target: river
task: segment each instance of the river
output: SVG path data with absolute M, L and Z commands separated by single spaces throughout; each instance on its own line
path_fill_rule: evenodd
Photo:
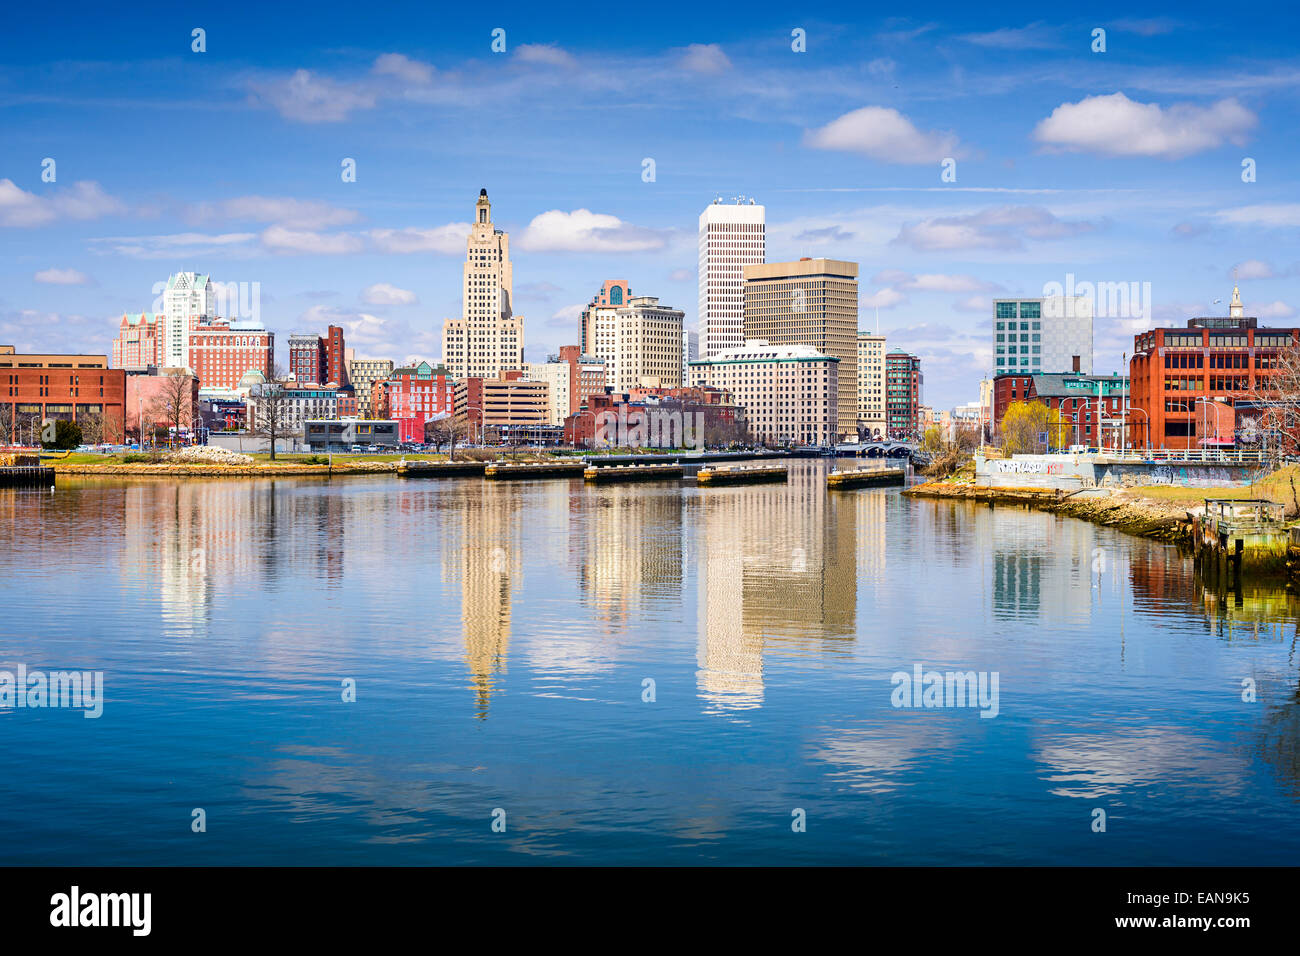
M 903 498 L 895 488 L 826 493 L 823 461 L 793 461 L 790 484 L 704 489 L 676 483 L 586 486 L 578 479 L 495 484 L 478 479 L 60 480 L 56 493 L 0 488 L 0 669 L 102 671 L 102 715 L 52 707 L 0 708 L 0 739 L 7 759 L 0 799 L 5 864 L 1007 864 L 1294 864 L 1300 857 L 1297 601 L 1278 586 L 1216 596 L 1172 547 L 1039 512 Z M 898 706 L 900 677 L 917 669 L 997 678 L 995 706 Z

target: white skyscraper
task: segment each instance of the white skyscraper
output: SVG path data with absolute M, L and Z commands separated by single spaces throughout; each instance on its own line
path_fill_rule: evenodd
M 765 263 L 765 207 L 743 197 L 725 203 L 720 198 L 711 203 L 699 217 L 699 306 L 700 350 L 704 358 L 723 351 L 740 347 L 744 342 L 744 266 Z
M 209 276 L 190 272 L 183 272 L 170 275 L 164 291 L 163 364 L 169 368 L 189 368 L 189 340 L 192 329 L 199 324 L 199 318 L 216 318 L 216 289 Z
M 443 330 L 443 362 L 456 380 L 471 377 L 496 377 L 502 370 L 521 370 L 524 366 L 523 318 L 512 313 L 512 270 L 507 233 L 494 228 L 491 217 L 491 206 L 486 189 L 482 189 L 475 207 L 475 219 L 467 244 L 467 260 L 464 267 L 463 314 L 461 318 L 445 320 Z

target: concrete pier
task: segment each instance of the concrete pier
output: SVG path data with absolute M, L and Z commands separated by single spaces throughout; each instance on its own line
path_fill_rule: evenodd
M 572 477 L 583 475 L 587 467 L 583 461 L 555 461 L 533 462 L 494 461 L 487 464 L 483 473 L 485 478 L 492 480 L 534 479 L 549 478 Z
M 864 467 L 835 470 L 827 475 L 827 487 L 831 490 L 847 490 L 862 487 L 873 487 L 904 484 L 906 477 L 905 469 L 898 467 Z
M 723 465 L 710 468 L 701 468 L 697 475 L 697 484 L 702 485 L 729 485 L 765 482 L 786 482 L 788 478 L 787 465 Z
M 593 467 L 587 467 L 584 473 L 585 480 L 590 483 L 608 483 L 665 480 L 680 480 L 684 475 L 683 465 L 667 464 L 646 464 L 644 465 L 626 465 Z
M 416 461 L 397 466 L 397 474 L 403 478 L 421 478 L 477 476 L 481 477 L 484 473 L 488 463 L 481 461 L 437 462 Z

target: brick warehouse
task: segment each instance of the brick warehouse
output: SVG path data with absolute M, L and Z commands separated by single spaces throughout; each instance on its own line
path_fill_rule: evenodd
M 1130 434 L 1135 445 L 1143 443 L 1143 411 L 1149 418 L 1150 446 L 1181 449 L 1233 444 L 1236 408 L 1249 401 L 1275 371 L 1280 354 L 1300 341 L 1300 328 L 1259 329 L 1256 318 L 1245 316 L 1238 289 L 1234 287 L 1229 316 L 1189 318 L 1186 328 L 1160 328 L 1137 334 L 1130 366 L 1131 396 Z
M 96 437 L 104 441 L 119 442 L 124 440 L 126 371 L 109 368 L 106 355 L 18 354 L 13 346 L 0 345 L 0 417 L 4 418 L 4 431 L 16 441 L 20 431 L 34 426 L 34 431 L 23 436 L 29 440 L 38 439 L 40 423 L 46 419 L 80 421 L 86 430 L 94 423 L 102 423 L 102 435 L 87 435 L 88 442 Z

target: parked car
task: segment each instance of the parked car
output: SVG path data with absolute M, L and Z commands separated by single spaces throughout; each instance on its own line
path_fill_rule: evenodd
M 366 451 L 369 453 L 376 453 L 380 451 L 380 447 L 374 444 L 367 445 Z
M 358 454 L 362 452 L 362 446 L 358 444 L 355 444 L 350 447 L 350 452 Z

